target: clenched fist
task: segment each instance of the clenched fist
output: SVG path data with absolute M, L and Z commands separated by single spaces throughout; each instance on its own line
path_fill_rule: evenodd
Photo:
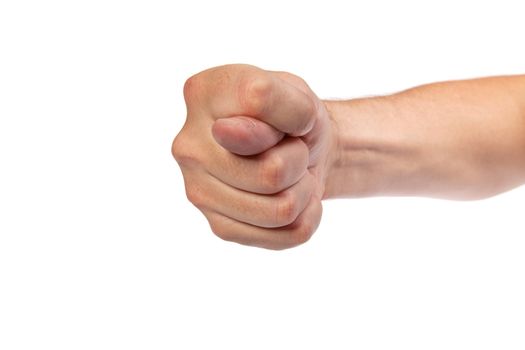
M 183 172 L 188 197 L 206 216 L 212 229 L 220 238 L 244 244 L 276 249 L 292 247 L 308 240 L 319 224 L 322 198 L 378 196 L 422 196 L 464 200 L 485 198 L 525 184 L 525 75 L 486 78 L 429 84 L 390 95 L 344 101 L 320 101 L 301 78 L 288 73 L 266 71 L 248 65 L 230 65 L 207 70 L 187 80 L 184 91 L 188 112 L 187 122 L 173 143 L 173 153 Z
M 325 106 L 302 79 L 289 73 L 268 71 L 246 65 L 229 65 L 206 70 L 188 79 L 184 88 L 184 95 L 187 107 L 187 121 L 173 143 L 172 152 L 182 171 L 188 198 L 207 218 L 213 232 L 222 239 L 271 249 L 284 249 L 303 243 L 309 239 L 319 224 L 322 212 L 321 200 L 325 190 L 325 183 L 334 145 L 333 125 Z

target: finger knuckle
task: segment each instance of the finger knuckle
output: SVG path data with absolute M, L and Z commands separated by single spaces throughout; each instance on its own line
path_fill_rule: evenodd
M 282 190 L 284 185 L 286 173 L 285 162 L 280 156 L 276 155 L 272 155 L 262 163 L 262 177 L 261 181 L 265 190 L 269 193 L 276 193 Z
M 291 234 L 291 240 L 293 245 L 300 245 L 306 243 L 312 236 L 315 231 L 316 227 L 313 222 L 307 219 L 297 221 L 294 229 Z
M 184 165 L 191 162 L 195 158 L 190 151 L 191 147 L 188 141 L 181 132 L 180 134 L 176 136 L 171 145 L 171 153 L 175 159 L 179 164 Z
M 252 75 L 248 77 L 245 77 L 240 85 L 240 90 L 239 94 L 241 107 L 243 108 L 248 115 L 257 116 L 264 114 L 267 104 L 272 92 L 272 82 L 271 78 L 265 75 L 258 75 L 254 76 Z
M 199 93 L 201 84 L 201 76 L 200 74 L 196 74 L 187 79 L 184 85 L 183 90 L 183 94 L 186 101 L 187 102 L 194 100 Z
M 299 76 L 286 71 L 279 71 L 276 73 L 280 76 L 279 77 L 286 81 L 291 83 L 298 88 L 302 90 L 309 87 L 307 83 L 303 78 Z
M 174 158 L 181 167 L 189 168 L 193 168 L 197 166 L 201 163 L 201 159 L 199 150 L 200 148 L 196 146 L 194 141 L 182 130 L 175 138 L 172 144 L 171 151 Z
M 317 121 L 318 117 L 317 108 L 315 102 L 309 97 L 304 100 L 305 101 L 301 106 L 301 113 L 304 117 L 299 120 L 296 124 L 294 130 L 291 130 L 290 133 L 292 135 L 299 136 L 303 136 L 312 129 L 315 125 Z
M 315 116 L 317 116 L 317 105 L 311 97 L 307 96 L 306 102 L 304 107 L 305 109 L 304 113 L 309 117 L 305 119 L 305 123 L 308 125 L 314 122 L 315 120 Z
M 199 187 L 194 184 L 190 185 L 188 185 L 190 184 L 186 185 L 186 195 L 188 200 L 195 206 L 200 209 L 204 208 L 207 202 L 208 204 L 209 200 L 209 199 L 205 192 Z
M 175 138 L 172 143 L 171 152 L 173 156 L 176 160 L 178 160 L 184 156 L 184 148 L 185 150 L 184 144 L 182 140 L 182 136 L 180 134 L 175 137 Z
M 231 242 L 235 240 L 231 230 L 226 226 L 222 220 L 218 220 L 218 219 L 213 218 L 208 220 L 209 222 L 210 228 L 213 233 L 222 240 Z
M 297 199 L 295 195 L 290 191 L 285 191 L 280 194 L 275 210 L 275 220 L 277 226 L 285 226 L 292 223 L 297 217 L 299 204 Z

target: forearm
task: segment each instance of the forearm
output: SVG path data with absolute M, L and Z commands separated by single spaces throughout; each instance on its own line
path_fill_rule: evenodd
M 422 86 L 389 96 L 343 101 L 325 101 L 332 118 L 336 136 L 336 145 L 333 154 L 326 183 L 325 198 L 393 195 L 424 196 L 458 199 L 473 199 L 486 197 L 515 187 L 525 182 L 525 76 L 513 76 L 441 83 Z

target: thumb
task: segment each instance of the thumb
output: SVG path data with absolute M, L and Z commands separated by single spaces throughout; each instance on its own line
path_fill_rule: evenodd
M 261 153 L 272 147 L 282 140 L 285 134 L 266 123 L 254 118 L 239 116 L 219 119 L 215 121 L 212 127 L 212 134 L 216 141 L 223 147 L 233 153 L 240 155 L 253 155 Z

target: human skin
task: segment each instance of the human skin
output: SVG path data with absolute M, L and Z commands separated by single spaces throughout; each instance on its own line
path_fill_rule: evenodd
M 224 240 L 271 249 L 286 249 L 306 242 L 315 231 L 321 219 L 323 199 L 347 197 L 386 196 L 421 196 L 463 200 L 482 199 L 513 188 L 525 182 L 525 76 L 496 77 L 430 84 L 387 96 L 340 101 L 321 101 L 302 79 L 289 73 L 268 71 L 247 65 L 227 65 L 206 70 L 188 79 L 183 90 L 188 111 L 186 123 L 173 142 L 172 152 L 181 168 L 188 198 L 206 217 L 213 232 Z

